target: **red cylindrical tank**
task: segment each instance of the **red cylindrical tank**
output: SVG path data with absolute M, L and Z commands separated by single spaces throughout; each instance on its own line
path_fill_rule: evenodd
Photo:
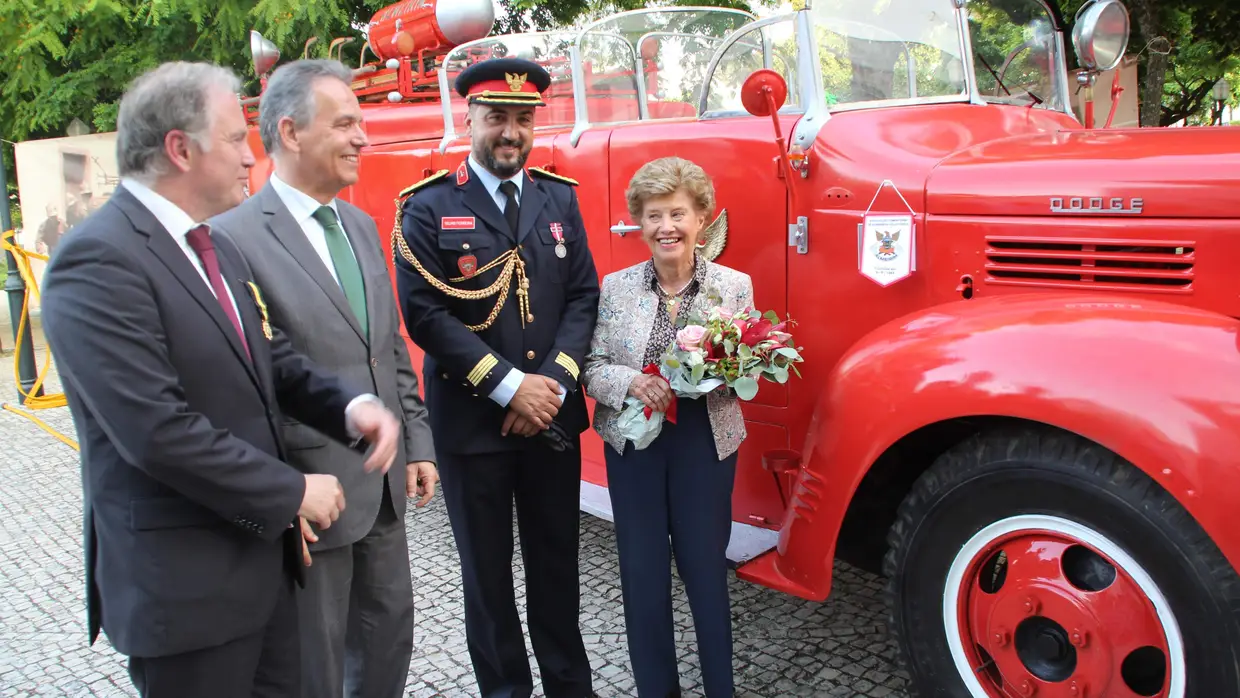
M 368 29 L 368 40 L 372 51 L 382 60 L 415 56 L 420 50 L 444 50 L 489 35 L 494 21 L 494 8 L 492 0 L 403 0 L 379 11 L 373 16 Z

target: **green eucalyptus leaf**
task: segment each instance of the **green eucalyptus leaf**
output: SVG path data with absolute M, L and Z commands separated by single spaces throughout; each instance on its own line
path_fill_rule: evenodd
M 747 376 L 742 376 L 735 381 L 732 386 L 739 398 L 746 401 L 751 400 L 755 397 L 758 391 L 758 382 L 754 378 Z

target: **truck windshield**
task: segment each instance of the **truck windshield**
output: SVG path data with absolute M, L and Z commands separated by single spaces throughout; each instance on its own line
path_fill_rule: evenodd
M 1042 4 L 1036 0 L 971 0 L 967 5 L 971 41 L 980 96 L 987 101 L 1060 110 L 1065 108 L 1067 89 L 1062 83 L 1059 67 L 1063 62 L 1052 18 Z
M 830 107 L 891 100 L 967 99 L 968 91 L 961 52 L 963 44 L 952 0 L 813 0 L 811 6 L 825 98 Z

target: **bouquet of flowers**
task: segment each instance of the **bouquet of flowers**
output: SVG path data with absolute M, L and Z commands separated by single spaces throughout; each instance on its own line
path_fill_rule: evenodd
M 781 321 L 773 311 L 762 312 L 748 308 L 733 314 L 716 305 L 703 316 L 691 316 L 664 353 L 659 364 L 646 366 L 642 373 L 663 376 L 678 397 L 698 398 L 724 386 L 741 400 L 751 400 L 758 394 L 760 378 L 785 384 L 790 371 L 801 377 L 795 364 L 804 361 L 788 330 L 795 324 L 791 319 Z M 675 424 L 675 400 L 671 403 L 666 414 L 654 412 L 636 397 L 628 396 L 619 417 L 619 426 L 623 435 L 640 450 L 648 446 L 659 434 L 664 418 Z

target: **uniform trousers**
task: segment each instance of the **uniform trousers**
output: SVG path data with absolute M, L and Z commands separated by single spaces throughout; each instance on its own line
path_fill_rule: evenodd
M 300 655 L 298 641 L 298 615 L 292 575 L 285 571 L 275 606 L 265 626 L 256 632 L 220 645 L 174 655 L 155 657 L 130 657 L 128 669 L 132 681 L 141 698 L 300 698 Z
M 677 570 L 685 586 L 695 630 L 706 698 L 727 698 L 733 695 L 731 616 L 726 552 L 731 532 L 731 503 L 737 456 L 736 452 L 719 461 L 705 399 L 678 398 L 676 425 L 665 421 L 660 434 L 646 449 L 636 450 L 627 442 L 623 456 L 610 447 L 605 448 L 608 482 L 616 531 L 629 654 L 638 694 L 641 698 L 663 698 L 680 695 L 671 590 L 671 561 L 674 554 Z
M 579 439 L 573 438 L 574 448 L 558 453 L 542 445 L 541 439 L 531 438 L 516 451 L 467 455 L 439 452 L 441 484 L 462 568 L 467 644 L 482 698 L 527 698 L 532 694 L 533 682 L 515 598 L 513 575 L 513 507 L 514 499 L 525 572 L 527 623 L 545 694 L 549 698 L 584 698 L 591 695 L 591 672 L 579 627 L 579 588 L 580 460 Z

